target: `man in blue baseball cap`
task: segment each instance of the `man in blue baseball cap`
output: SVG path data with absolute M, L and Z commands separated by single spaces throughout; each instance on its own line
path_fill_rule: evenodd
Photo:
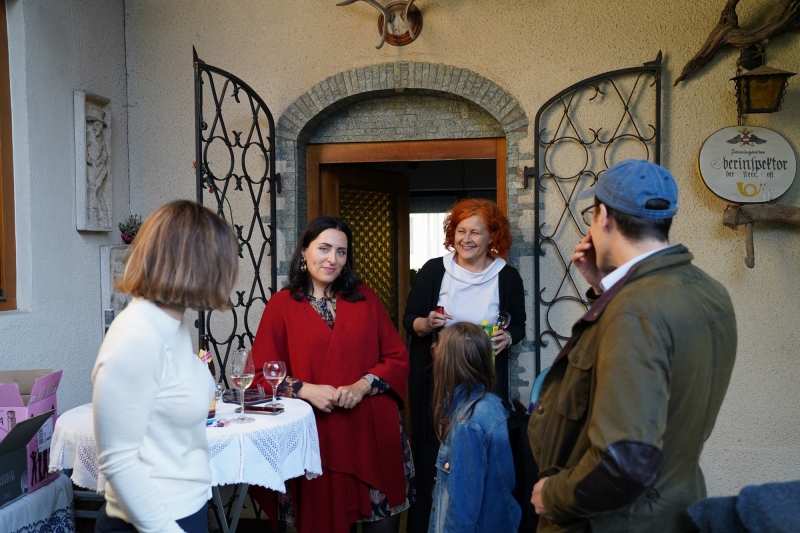
M 735 358 L 737 336 L 734 310 L 726 288 L 691 263 L 693 256 L 684 246 L 668 244 L 669 228 L 678 208 L 678 189 L 674 178 L 665 168 L 645 160 L 625 160 L 602 173 L 595 185 L 578 196 L 579 200 L 594 197 L 594 203 L 581 212 L 589 229 L 570 260 L 590 285 L 587 295 L 593 305 L 573 327 L 571 338 L 560 352 L 547 375 L 528 426 L 528 436 L 541 473 L 530 500 L 540 515 L 538 531 L 651 532 L 678 532 L 695 530 L 686 508 L 707 495 L 699 463 L 704 442 L 709 437 L 727 389 Z

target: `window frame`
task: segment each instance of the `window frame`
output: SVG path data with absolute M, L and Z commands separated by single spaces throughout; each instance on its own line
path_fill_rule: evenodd
M 17 309 L 16 287 L 17 283 L 16 268 L 16 247 L 14 205 L 14 186 L 11 106 L 10 97 L 9 63 L 6 6 L 5 0 L 0 0 L 0 311 Z

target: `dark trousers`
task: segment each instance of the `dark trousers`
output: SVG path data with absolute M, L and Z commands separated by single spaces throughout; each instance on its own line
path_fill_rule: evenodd
M 410 508 L 408 512 L 407 533 L 427 533 L 433 498 L 433 492 L 435 484 L 436 462 L 440 445 L 439 441 L 434 436 L 433 440 L 422 440 L 412 443 L 412 451 L 415 469 L 416 501 Z
M 110 517 L 106 514 L 106 504 L 100 510 L 96 522 L 95 533 L 138 533 L 138 530 L 131 524 L 121 519 Z M 208 502 L 200 510 L 193 514 L 184 518 L 177 520 L 178 525 L 187 533 L 207 533 L 208 528 L 207 519 Z

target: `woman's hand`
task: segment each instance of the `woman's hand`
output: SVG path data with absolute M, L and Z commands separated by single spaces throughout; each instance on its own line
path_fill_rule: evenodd
M 308 383 L 304 383 L 297 395 L 300 398 L 308 402 L 314 407 L 323 412 L 329 413 L 335 408 L 335 403 L 333 399 L 334 395 L 337 391 L 330 385 L 317 385 Z
M 511 346 L 511 341 L 510 334 L 506 331 L 502 329 L 498 329 L 495 333 L 491 339 L 495 353 L 498 353 L 502 351 Z
M 365 378 L 361 378 L 359 381 L 349 386 L 341 386 L 334 392 L 333 399 L 334 404 L 347 409 L 352 409 L 367 395 L 371 392 L 372 387 Z
M 445 325 L 447 319 L 453 319 L 453 316 L 446 313 L 439 313 L 435 310 L 433 310 L 425 317 L 419 317 L 414 321 L 413 326 L 416 333 L 421 337 L 427 336 L 435 330 Z

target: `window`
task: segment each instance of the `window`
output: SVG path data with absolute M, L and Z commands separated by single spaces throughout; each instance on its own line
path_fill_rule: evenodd
M 11 110 L 10 99 L 8 43 L 5 0 L 0 0 L 0 311 L 16 309 L 16 265 L 14 209 Z

